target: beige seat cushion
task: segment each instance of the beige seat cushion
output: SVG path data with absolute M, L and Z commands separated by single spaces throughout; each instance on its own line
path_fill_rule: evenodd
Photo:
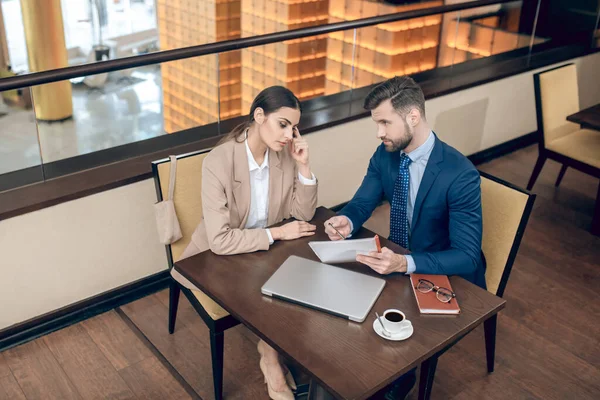
M 203 292 L 198 290 L 192 290 L 192 292 L 213 320 L 218 320 L 225 317 L 229 316 L 229 313 L 210 298 Z
M 600 169 L 600 132 L 587 129 L 580 129 L 579 125 L 565 120 L 570 115 L 580 111 L 578 86 L 577 69 L 576 64 L 572 64 L 547 71 L 539 74 L 539 80 L 541 99 L 542 122 L 546 149 L 550 150 Z
M 193 294 L 213 320 L 218 320 L 225 317 L 229 315 L 229 313 L 215 302 L 203 292 L 194 285 L 186 278 L 182 275 L 173 267 L 171 270 L 171 276 L 184 287 L 191 290 Z
M 554 140 L 546 144 L 546 148 L 553 151 L 597 168 L 600 168 L 600 131 L 581 129 L 567 135 Z

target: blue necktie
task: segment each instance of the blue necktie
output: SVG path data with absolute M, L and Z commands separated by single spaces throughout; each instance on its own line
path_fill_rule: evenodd
M 412 161 L 405 153 L 401 153 L 399 167 L 399 173 L 395 183 L 391 207 L 390 228 L 390 235 L 389 239 L 395 243 L 405 248 L 408 248 L 408 223 L 407 212 L 409 185 L 409 165 Z

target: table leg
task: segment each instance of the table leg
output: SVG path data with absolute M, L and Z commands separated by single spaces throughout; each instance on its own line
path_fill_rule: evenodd
M 336 398 L 330 394 L 320 385 L 314 380 L 311 380 L 310 385 L 308 396 L 308 400 L 333 400 Z
M 592 220 L 591 233 L 597 236 L 600 236 L 600 184 L 599 182 L 598 190 L 595 207 L 594 215 Z
M 492 373 L 494 371 L 495 351 L 496 339 L 497 323 L 497 319 L 498 315 L 497 314 L 484 322 L 485 343 L 486 347 L 486 357 L 487 361 L 488 373 Z
M 435 354 L 421 364 L 421 367 L 419 383 L 419 389 L 418 400 L 428 400 L 430 399 L 435 372 L 437 364 L 438 358 L 437 354 Z

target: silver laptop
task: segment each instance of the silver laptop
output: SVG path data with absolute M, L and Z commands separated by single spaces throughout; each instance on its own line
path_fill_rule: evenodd
M 323 311 L 358 322 L 363 322 L 381 293 L 385 285 L 385 280 L 337 267 L 294 256 L 290 256 L 263 286 L 261 290 L 263 294 Z

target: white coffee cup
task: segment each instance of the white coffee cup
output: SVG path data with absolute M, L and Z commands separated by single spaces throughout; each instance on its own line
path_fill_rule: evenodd
M 382 318 L 383 324 L 388 331 L 393 334 L 398 334 L 403 332 L 408 329 L 412 326 L 411 322 L 407 319 L 405 315 L 402 311 L 395 309 L 389 309 L 384 312 Z

